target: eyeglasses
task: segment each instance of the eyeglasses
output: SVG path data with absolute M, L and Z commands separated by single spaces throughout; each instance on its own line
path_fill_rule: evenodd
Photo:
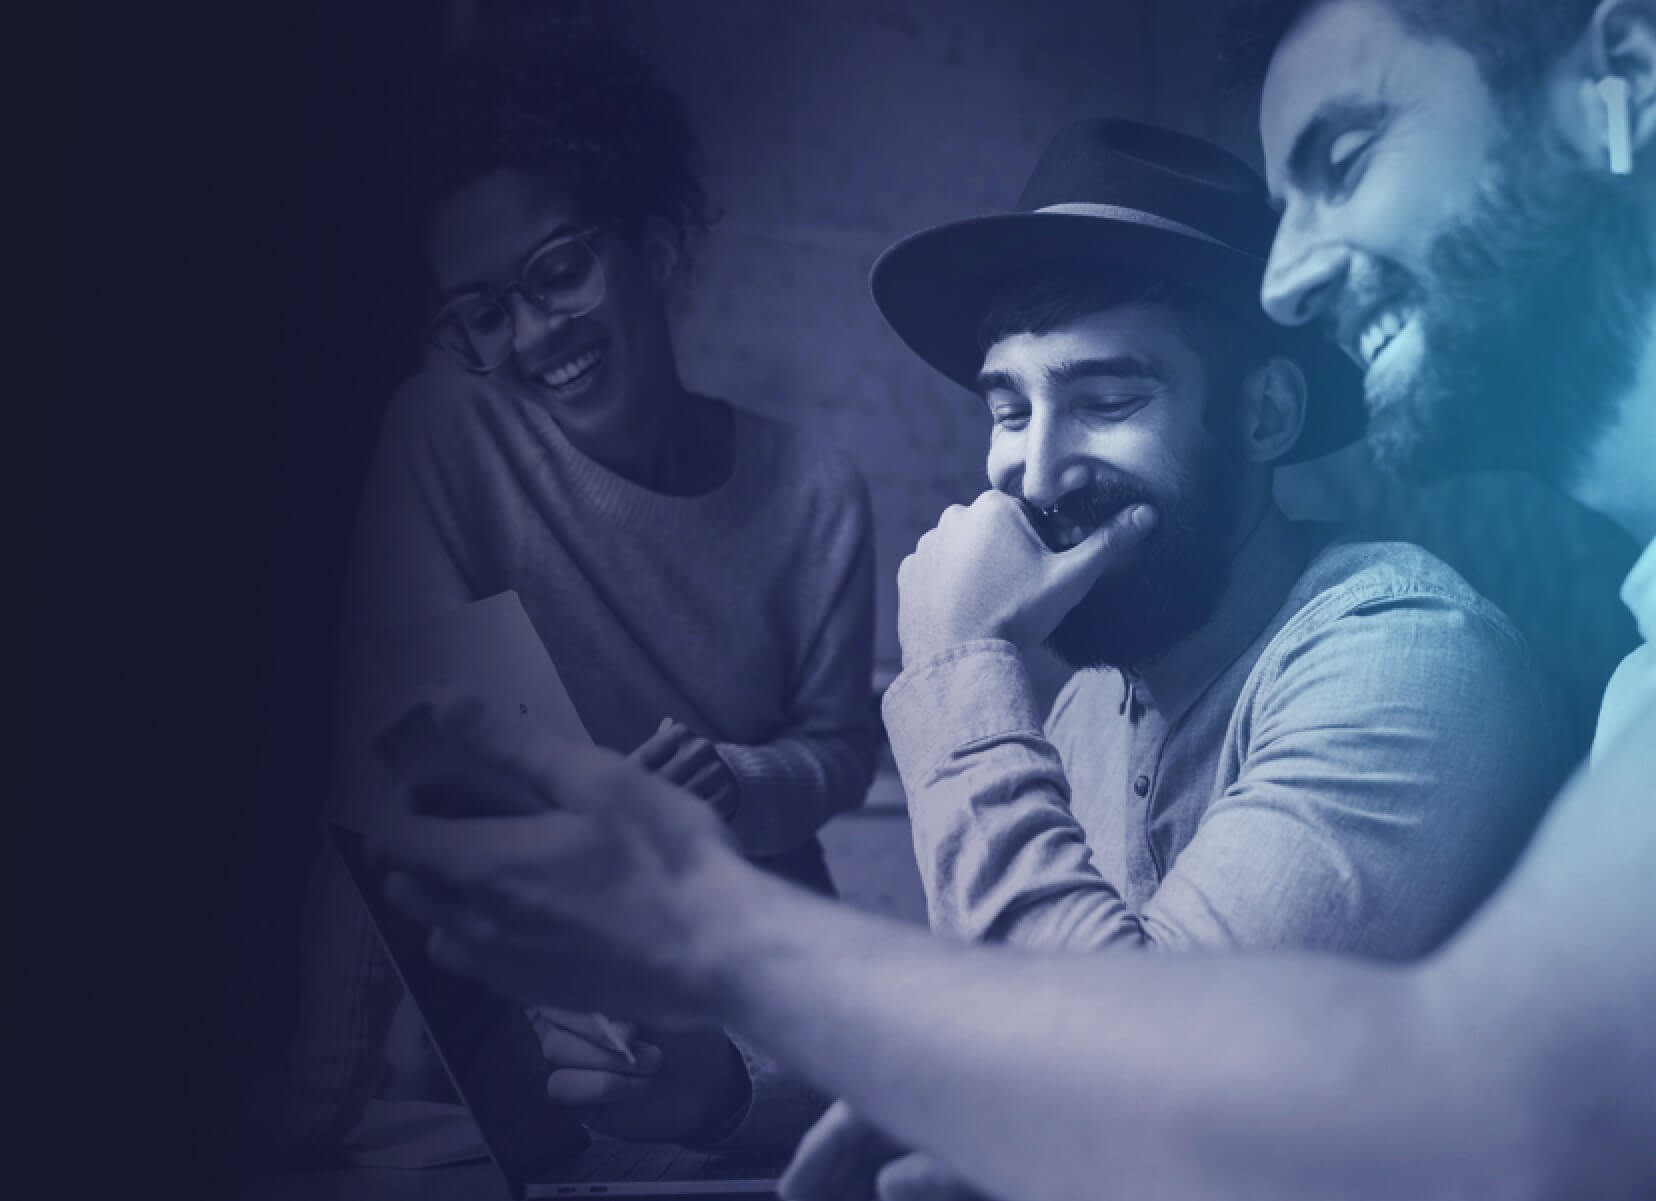
M 470 372 L 488 373 L 511 357 L 516 328 L 508 297 L 514 291 L 548 316 L 580 317 L 596 308 L 606 296 L 606 278 L 602 261 L 589 240 L 604 227 L 596 226 L 552 239 L 529 253 L 515 282 L 494 292 L 478 291 L 458 294 L 446 302 L 429 325 L 426 339 L 433 346 L 454 355 Z

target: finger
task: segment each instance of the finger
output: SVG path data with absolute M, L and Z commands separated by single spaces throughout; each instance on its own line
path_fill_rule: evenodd
M 463 823 L 402 810 L 391 815 L 370 830 L 365 841 L 365 851 L 370 864 L 386 872 L 389 880 L 399 875 L 412 878 L 436 897 L 468 896 L 487 883 L 488 865 L 486 822 L 499 819 L 469 819 Z M 455 838 L 457 828 L 468 831 L 465 837 Z
M 421 884 L 412 877 L 402 871 L 394 871 L 387 876 L 383 888 L 387 900 L 397 909 L 422 926 L 432 929 L 455 917 L 452 902 L 432 888 Z
M 1089 587 L 1092 581 L 1121 564 L 1128 554 L 1142 543 L 1157 525 L 1158 515 L 1151 505 L 1140 503 L 1130 506 L 1107 521 L 1076 546 L 1051 556 L 1046 566 L 1051 582 L 1057 586 Z
M 545 734 L 522 740 L 509 757 L 498 762 L 499 770 L 515 773 L 550 805 L 569 814 L 594 814 L 613 822 L 617 805 L 630 803 L 651 807 L 673 803 L 660 795 L 665 785 L 640 765 L 613 751 L 588 744 L 580 744 Z M 532 820 L 543 820 L 551 814 L 545 811 Z M 479 824 L 468 818 L 464 825 Z M 461 823 L 449 822 L 443 824 L 453 827 Z
M 681 746 L 667 763 L 657 770 L 657 774 L 673 783 L 686 786 L 691 778 L 707 766 L 718 764 L 717 754 L 710 741 L 700 738 L 694 738 Z
M 449 935 L 475 947 L 485 945 L 494 938 L 498 929 L 486 909 L 467 904 L 460 898 L 448 897 L 402 873 L 393 873 L 385 880 L 384 893 L 391 904 L 420 925 L 430 929 L 444 928 Z
M 473 747 L 450 740 L 434 745 L 405 767 L 401 775 L 398 809 L 423 815 L 453 818 L 481 816 L 533 815 L 549 807 L 548 798 L 523 774 L 506 768 L 502 761 L 477 752 Z
M 668 782 L 682 786 L 699 765 L 692 750 L 681 747 L 664 763 L 655 769 L 655 774 Z
M 394 766 L 410 761 L 426 751 L 435 740 L 456 729 L 469 728 L 485 721 L 488 702 L 477 692 L 449 682 L 427 682 L 414 691 L 401 711 L 381 725 L 372 738 L 373 746 Z
M 839 1201 L 843 1199 L 873 1197 L 880 1168 L 902 1153 L 901 1146 L 861 1119 L 843 1102 L 835 1102 L 803 1137 L 777 1188 L 784 1201 Z
M 432 930 L 427 939 L 426 948 L 427 955 L 431 962 L 443 970 L 455 975 L 480 980 L 486 978 L 483 964 L 464 943 L 444 928 L 439 927 Z
M 371 737 L 371 745 L 381 761 L 395 774 L 400 776 L 408 773 L 437 742 L 439 737 L 429 703 L 422 700 L 416 702 L 382 725 Z
M 421 689 L 417 702 L 429 706 L 435 746 L 448 749 L 449 755 L 431 755 L 432 770 L 450 770 L 462 775 L 499 773 L 492 783 L 499 790 L 513 782 L 536 798 L 536 807 L 562 802 L 573 808 L 594 804 L 590 794 L 602 790 L 604 776 L 625 759 L 612 751 L 572 741 L 525 723 L 469 690 L 449 685 L 434 685 Z M 455 781 L 460 787 L 484 788 L 486 781 L 463 778 Z
M 997 519 L 1023 519 L 1028 511 L 1035 509 L 1034 505 L 1016 495 L 991 488 L 982 493 L 974 503 L 974 507 L 990 511 L 996 514 Z
M 660 1069 L 661 1051 L 652 1044 L 637 1041 L 632 1048 L 632 1059 L 611 1047 L 606 1037 L 596 1034 L 590 1039 L 559 1026 L 549 1026 L 542 1032 L 541 1047 L 543 1058 L 555 1069 L 583 1069 L 637 1076 L 652 1076 Z
M 525 723 L 511 718 L 503 707 L 468 686 L 446 681 L 424 683 L 413 692 L 406 708 L 377 732 L 375 744 L 383 752 L 393 752 L 397 770 L 422 767 L 443 751 L 463 747 L 479 752 L 494 750 L 507 754 L 525 736 Z
M 668 760 L 689 734 L 688 728 L 665 717 L 662 723 L 654 733 L 630 753 L 627 758 L 649 770 L 656 770 Z
M 962 1181 L 932 1156 L 916 1152 L 892 1161 L 881 1170 L 876 1181 L 875 1195 L 879 1201 L 974 1201 L 978 1197 Z
M 420 699 L 378 735 L 377 746 L 399 786 L 401 807 L 434 815 L 463 816 L 538 812 L 549 805 L 532 780 L 511 768 L 525 742 L 536 735 L 535 727 L 470 693 L 434 685 L 420 694 Z
M 547 1095 L 557 1103 L 572 1107 L 587 1107 L 612 1104 L 637 1098 L 650 1090 L 654 1082 L 651 1076 L 625 1075 L 611 1072 L 580 1069 L 558 1069 L 549 1074 L 546 1086 Z
M 525 817 L 482 817 L 457 820 L 400 813 L 379 824 L 367 843 L 370 861 L 386 871 L 404 873 L 427 890 L 432 900 L 470 909 L 493 902 L 516 873 L 545 871 L 590 852 L 594 837 L 592 819 L 556 810 Z
M 627 757 L 635 763 L 654 771 L 672 757 L 672 753 L 683 743 L 687 733 L 685 727 L 668 725 L 641 741 Z
M 1037 528 L 1036 508 L 1032 503 L 1010 494 L 992 491 L 980 498 L 980 502 L 990 515 L 989 519 L 1003 529 L 1006 537 L 1021 538 L 1035 551 L 1042 553 L 1052 553 L 1046 541 Z M 1081 530 L 1075 530 L 1078 546 L 1081 540 Z
M 576 1010 L 544 1005 L 529 1007 L 528 1013 L 538 1033 L 542 1033 L 550 1026 L 556 1025 L 600 1045 L 610 1045 L 609 1033 L 613 1032 L 622 1042 L 631 1043 L 638 1031 L 634 1023 L 599 1015 L 589 1010 Z
M 722 763 L 711 763 L 701 768 L 686 781 L 684 785 L 688 790 L 706 800 L 712 801 L 720 794 L 728 791 L 728 773 Z

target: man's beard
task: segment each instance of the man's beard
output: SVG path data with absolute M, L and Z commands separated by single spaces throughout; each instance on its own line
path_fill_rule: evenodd
M 1574 479 L 1635 381 L 1652 299 L 1656 297 L 1656 242 L 1626 181 L 1568 166 L 1558 149 L 1508 138 L 1471 213 L 1435 239 L 1428 258 L 1430 277 L 1421 314 L 1424 349 L 1421 368 L 1389 397 L 1370 396 L 1369 443 L 1377 462 L 1400 477 L 1426 482 L 1471 469 L 1518 469 L 1564 485 Z
M 1094 485 L 1095 513 L 1116 513 L 1135 503 L 1150 503 L 1158 511 L 1158 525 L 1128 565 L 1101 578 L 1046 639 L 1047 648 L 1073 669 L 1137 665 L 1149 661 L 1200 627 L 1212 614 L 1230 576 L 1229 544 L 1238 505 L 1244 463 L 1238 446 L 1209 439 L 1178 500 L 1170 503 L 1135 481 L 1113 479 Z

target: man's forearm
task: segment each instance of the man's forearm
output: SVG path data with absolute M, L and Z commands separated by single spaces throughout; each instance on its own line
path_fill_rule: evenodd
M 1479 1189 L 1482 1170 L 1507 1161 L 1480 1142 L 1500 1135 L 1489 1123 L 1449 1130 L 1438 1115 L 1473 1103 L 1457 1090 L 1475 1081 L 1442 1069 L 1453 1061 L 1409 977 L 1394 971 L 1288 957 L 1210 958 L 1030 954 L 954 946 L 754 878 L 742 921 L 726 927 L 714 1003 L 721 1017 L 904 1142 L 931 1151 L 990 1193 L 1029 1199 L 1116 1195 L 1155 1197 L 1437 1196 L 1451 1183 L 1459 1195 L 1500 1195 Z

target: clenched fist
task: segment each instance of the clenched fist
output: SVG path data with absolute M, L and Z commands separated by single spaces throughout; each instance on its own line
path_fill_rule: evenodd
M 923 663 L 949 647 L 980 639 L 1004 639 L 1023 649 L 1044 641 L 1100 577 L 1119 565 L 1155 526 L 1156 516 L 1151 506 L 1136 503 L 1117 514 L 1068 551 L 1052 552 L 1041 542 L 1015 498 L 990 489 L 968 506 L 951 506 L 903 562 L 898 572 L 900 644 L 905 669 Z

